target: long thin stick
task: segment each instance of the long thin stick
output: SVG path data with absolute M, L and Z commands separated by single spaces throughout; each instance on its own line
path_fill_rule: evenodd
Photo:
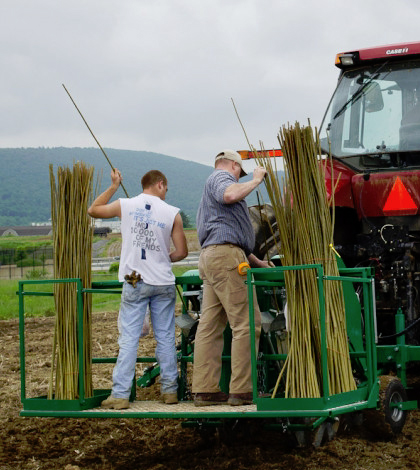
M 82 118 L 86 126 L 90 132 L 92 136 L 98 145 L 103 154 L 107 160 L 113 171 L 115 169 L 114 168 L 110 160 L 99 142 L 96 138 L 78 107 L 67 89 L 63 83 L 62 85 L 76 109 Z M 129 196 L 122 182 L 120 184 L 125 193 L 128 199 Z
M 265 244 L 266 250 L 267 248 L 266 254 L 267 258 L 267 262 L 270 263 L 269 252 L 267 241 L 266 230 L 264 224 L 261 207 L 260 199 L 259 194 L 260 194 L 260 190 L 258 188 L 256 194 L 257 195 L 257 199 L 259 212 L 261 224 L 261 226 L 263 230 Z M 267 223 L 270 224 L 270 223 L 267 216 Z
M 240 118 L 235 104 L 233 98 L 231 98 L 232 103 L 237 117 L 244 133 L 246 139 L 249 147 L 252 152 L 254 150 L 250 143 L 244 127 Z

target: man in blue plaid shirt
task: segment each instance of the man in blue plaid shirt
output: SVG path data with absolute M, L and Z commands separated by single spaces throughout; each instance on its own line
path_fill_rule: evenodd
M 243 405 L 252 403 L 251 357 L 249 331 L 249 314 L 247 288 L 237 266 L 246 261 L 253 267 L 268 267 L 268 262 L 259 260 L 252 252 L 256 241 L 245 198 L 263 181 L 266 171 L 263 167 L 258 167 L 254 170 L 252 180 L 239 184 L 239 178 L 246 175 L 243 169 L 241 156 L 233 150 L 224 150 L 215 157 L 215 170 L 207 180 L 197 214 L 197 229 L 201 250 L 199 262 L 199 274 L 203 281 L 203 295 L 202 310 L 195 340 L 193 382 L 194 403 L 197 407 L 218 404 Z M 223 332 L 228 322 L 232 330 L 231 375 L 229 395 L 221 392 L 219 385 L 222 364 Z M 261 318 L 259 309 L 255 300 L 255 320 L 257 345 L 261 328 Z

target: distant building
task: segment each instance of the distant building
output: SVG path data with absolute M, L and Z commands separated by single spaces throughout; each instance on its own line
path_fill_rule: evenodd
M 94 230 L 94 235 L 95 235 L 106 238 L 108 233 L 111 233 L 111 228 L 107 227 L 96 227 L 95 225 Z
M 45 236 L 52 235 L 52 225 L 43 225 L 41 226 L 8 226 L 0 227 L 0 236 L 5 236 L 9 235 L 16 236 Z
M 111 231 L 111 233 L 121 233 L 121 220 L 119 219 L 94 219 L 94 223 L 95 229 L 98 228 L 109 227 Z
M 46 222 L 33 222 L 32 221 L 31 226 L 52 226 L 52 222 L 51 218 Z

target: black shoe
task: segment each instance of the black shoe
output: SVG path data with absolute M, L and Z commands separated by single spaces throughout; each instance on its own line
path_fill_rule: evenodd
M 253 404 L 253 394 L 254 393 L 251 392 L 247 393 L 229 394 L 228 403 L 228 404 L 232 406 L 249 405 Z
M 228 395 L 222 392 L 218 392 L 214 393 L 199 393 L 195 394 L 194 399 L 194 405 L 199 407 L 200 406 L 222 405 L 226 405 L 228 401 Z

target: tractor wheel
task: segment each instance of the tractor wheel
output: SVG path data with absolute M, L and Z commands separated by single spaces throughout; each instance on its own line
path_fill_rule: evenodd
M 380 379 L 379 403 L 380 407 L 378 410 L 368 410 L 368 418 L 367 422 L 370 423 L 369 428 L 376 433 L 380 433 L 383 437 L 388 438 L 400 433 L 404 426 L 407 416 L 407 411 L 400 409 L 394 406 L 407 400 L 406 390 L 398 379 L 393 376 L 382 376 Z M 369 419 L 373 417 L 375 419 Z

